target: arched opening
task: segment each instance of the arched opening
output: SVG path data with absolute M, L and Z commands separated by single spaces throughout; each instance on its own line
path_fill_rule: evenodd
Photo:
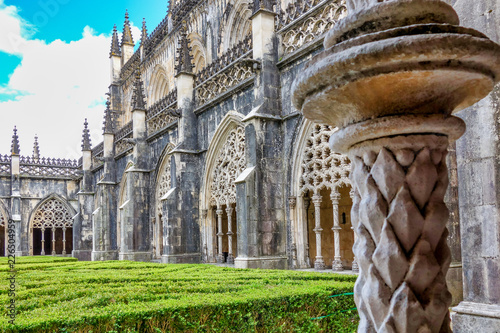
M 236 203 L 236 187 L 234 181 L 246 169 L 245 148 L 245 134 L 242 122 L 243 116 L 237 112 L 231 111 L 225 117 L 219 125 L 211 141 L 207 154 L 205 172 L 200 206 L 202 219 L 201 224 L 203 247 L 202 245 L 203 261 L 208 262 L 215 262 L 233 264 L 234 258 L 238 256 L 237 249 L 238 240 L 237 219 L 238 213 Z
M 169 90 L 169 86 L 166 71 L 164 67 L 160 65 L 157 65 L 154 70 L 151 76 L 148 102 L 149 102 L 150 107 L 156 103 L 168 94 Z
M 35 211 L 31 224 L 32 236 L 32 255 L 69 255 L 73 249 L 73 218 L 69 208 L 62 200 L 56 197 L 52 197 L 39 204 Z
M 250 18 L 253 12 L 249 9 L 250 1 L 248 0 L 240 0 L 235 3 L 224 24 L 222 38 L 222 43 L 220 44 L 223 47 L 219 55 L 225 52 L 247 36 L 252 33 L 252 26 Z
M 314 267 L 319 270 L 329 266 L 335 270 L 349 269 L 357 266 L 352 249 L 354 238 L 350 216 L 350 212 L 352 205 L 351 188 L 349 180 L 350 162 L 347 156 L 330 151 L 328 143 L 330 136 L 337 130 L 329 126 L 304 121 L 297 143 L 295 147 L 297 153 L 294 157 L 294 172 L 297 176 L 292 179 L 292 196 L 294 205 L 290 205 L 290 213 L 292 224 L 293 244 L 294 252 L 293 264 L 295 268 Z
M 165 149 L 163 158 L 161 159 L 157 173 L 155 197 L 156 195 L 155 214 L 156 218 L 153 227 L 153 254 L 155 258 L 159 258 L 163 255 L 164 243 L 164 232 L 165 224 L 169 222 L 165 220 L 167 215 L 165 214 L 162 199 L 171 188 L 172 183 L 171 180 L 171 157 L 170 152 L 173 148 L 173 144 L 168 144 Z
M 190 41 L 189 45 L 192 49 L 191 54 L 193 58 L 193 63 L 194 67 L 193 70 L 195 74 L 205 67 L 207 63 L 206 60 L 207 59 L 206 52 L 201 36 L 196 33 L 191 33 L 189 36 L 189 41 Z

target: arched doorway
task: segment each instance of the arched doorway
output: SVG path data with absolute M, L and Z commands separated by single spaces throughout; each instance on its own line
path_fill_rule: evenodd
M 295 157 L 295 169 L 298 176 L 294 179 L 296 187 L 291 189 L 297 194 L 292 195 L 293 203 L 290 207 L 290 214 L 292 223 L 293 243 L 293 264 L 295 268 L 312 267 L 318 269 L 331 268 L 337 271 L 345 269 L 357 268 L 352 248 L 354 243 L 354 235 L 350 215 L 352 206 L 351 187 L 349 179 L 350 167 L 350 162 L 347 156 L 330 151 L 328 142 L 330 137 L 336 130 L 330 126 L 317 124 L 305 121 L 302 127 L 302 132 L 296 148 L 299 152 Z
M 32 222 L 32 255 L 65 255 L 70 254 L 73 248 L 73 238 L 72 234 L 73 220 L 72 215 L 67 205 L 60 199 L 55 197 L 51 197 L 43 202 L 36 208 Z
M 202 250 L 204 261 L 234 264 L 234 260 L 237 255 L 237 244 L 238 240 L 236 198 L 236 192 L 235 179 L 246 169 L 245 146 L 245 131 L 241 121 L 242 115 L 233 111 L 228 113 L 218 126 L 208 149 L 201 201 L 202 216 L 203 244 Z
M 155 217 L 153 220 L 153 254 L 155 258 L 159 258 L 163 255 L 164 241 L 164 225 L 169 221 L 165 221 L 166 217 L 166 212 L 163 211 L 163 198 L 171 188 L 172 181 L 171 180 L 171 158 L 170 151 L 175 147 L 171 144 L 168 144 L 164 151 L 164 155 L 160 162 L 157 175 L 155 196 L 156 196 L 154 211 L 155 211 Z

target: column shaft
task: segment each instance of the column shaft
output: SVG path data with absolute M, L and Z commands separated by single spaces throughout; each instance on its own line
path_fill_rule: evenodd
M 323 259 L 322 252 L 321 235 L 323 230 L 321 227 L 321 206 L 322 198 L 320 194 L 315 194 L 312 199 L 314 205 L 315 211 L 315 228 L 313 229 L 316 234 L 316 256 L 314 266 L 314 268 L 318 270 L 322 270 L 326 267 Z
M 227 263 L 230 264 L 234 264 L 234 257 L 232 247 L 232 234 L 233 236 L 232 227 L 232 216 L 233 208 L 228 205 L 228 209 L 227 207 L 226 211 L 228 218 L 228 233 L 227 231 L 228 239 L 228 256 Z
M 55 255 L 56 254 L 55 243 L 56 243 L 55 236 L 55 232 L 56 230 L 54 226 L 52 229 L 52 255 Z
M 41 255 L 45 255 L 45 239 L 44 237 L 45 229 L 43 226 L 41 229 Z
M 66 227 L 64 227 L 62 228 L 63 236 L 63 247 L 62 254 L 65 255 L 66 255 Z
M 336 192 L 332 192 L 331 197 L 333 208 L 333 220 L 334 220 L 332 229 L 334 234 L 334 259 L 332 262 L 332 271 L 340 271 L 344 270 L 342 263 L 340 252 L 340 232 L 341 228 L 339 224 L 339 213 L 338 208 L 339 206 L 340 194 Z
M 224 235 L 222 231 L 222 218 L 223 210 L 219 208 L 216 211 L 217 216 L 218 220 L 218 234 L 217 232 L 218 240 L 218 251 L 217 262 L 219 263 L 223 263 L 224 261 L 224 257 L 222 252 L 223 242 L 223 235 Z

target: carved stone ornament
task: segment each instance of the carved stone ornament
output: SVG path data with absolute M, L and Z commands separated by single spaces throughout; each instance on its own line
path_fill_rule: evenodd
M 325 36 L 325 51 L 314 57 L 295 82 L 293 88 L 294 104 L 310 120 L 339 127 L 329 140 L 333 151 L 348 154 L 353 166 L 351 177 L 354 192 L 352 221 L 357 235 L 354 250 L 361 272 L 355 286 L 355 299 L 360 317 L 358 332 L 451 332 L 448 307 L 451 301 L 445 279 L 451 258 L 446 240 L 448 212 L 443 200 L 448 184 L 446 157 L 449 142 L 458 139 L 465 130 L 464 122 L 451 114 L 477 102 L 488 94 L 500 77 L 500 47 L 480 32 L 459 26 L 458 16 L 450 5 L 436 0 L 347 1 L 350 14 Z
M 71 228 L 73 225 L 73 221 L 72 217 L 70 213 L 66 207 L 62 202 L 58 200 L 53 198 L 48 200 L 39 207 L 36 212 L 33 221 L 33 228 L 51 229 L 52 228 Z

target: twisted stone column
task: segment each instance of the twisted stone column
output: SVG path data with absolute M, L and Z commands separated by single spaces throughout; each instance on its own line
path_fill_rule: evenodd
M 356 199 L 356 207 L 352 209 L 356 217 L 358 238 L 353 249 L 359 261 L 360 275 L 355 286 L 355 298 L 360 314 L 359 332 L 450 332 L 448 307 L 451 302 L 451 295 L 447 290 L 445 277 L 451 260 L 450 251 L 446 242 L 448 211 L 443 201 L 448 184 L 446 161 L 448 137 L 430 134 L 401 136 L 366 141 L 353 147 L 350 155 L 353 165 L 352 178 Z
M 316 255 L 315 259 L 314 268 L 318 270 L 322 270 L 325 269 L 325 265 L 322 254 L 322 250 L 321 235 L 323 230 L 321 227 L 321 207 L 322 197 L 318 194 L 314 194 L 312 198 L 315 210 L 315 227 L 313 230 L 316 235 Z
M 217 232 L 218 240 L 218 250 L 217 263 L 224 263 L 224 257 L 222 251 L 223 244 L 223 240 L 222 238 L 224 234 L 223 235 L 222 228 L 222 222 L 223 210 L 219 208 L 216 211 L 217 216 L 218 220 L 218 234 Z
M 232 249 L 232 237 L 233 233 L 232 230 L 232 218 L 233 208 L 228 205 L 226 209 L 226 211 L 228 218 L 228 230 L 227 234 L 228 238 L 228 254 L 227 263 L 230 264 L 234 264 L 234 257 Z
M 331 192 L 331 198 L 333 209 L 333 225 L 332 230 L 334 233 L 334 259 L 332 262 L 332 271 L 343 271 L 344 269 L 342 263 L 340 252 L 340 230 L 342 229 L 339 224 L 339 212 L 338 210 L 339 206 L 340 194 L 336 192 Z
M 355 196 L 355 193 L 353 189 L 349 192 L 352 202 L 352 211 L 357 211 L 359 208 L 359 203 L 358 196 Z M 356 273 L 359 272 L 359 266 L 356 257 L 355 252 L 352 264 L 352 272 Z M 351 215 L 351 221 L 354 238 L 354 244 L 356 244 L 357 239 L 357 235 L 354 228 L 354 225 L 357 225 L 357 221 L 354 221 L 353 215 Z

